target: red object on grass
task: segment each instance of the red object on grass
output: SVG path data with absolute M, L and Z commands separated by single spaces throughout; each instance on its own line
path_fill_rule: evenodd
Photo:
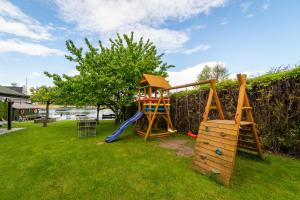
M 188 136 L 193 138 L 197 138 L 197 134 L 195 134 L 190 131 L 187 133 Z

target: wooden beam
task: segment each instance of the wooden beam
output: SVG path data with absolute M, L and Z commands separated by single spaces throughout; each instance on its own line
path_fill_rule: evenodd
M 209 94 L 206 105 L 204 113 L 203 112 L 202 122 L 206 122 L 207 121 L 210 108 L 211 103 L 212 101 L 213 93 L 214 93 L 212 88 L 211 87 Z
M 213 95 L 217 109 L 219 114 L 219 118 L 222 120 L 224 120 L 224 115 L 223 113 L 221 104 L 219 98 L 217 94 L 216 86 L 216 82 L 217 81 L 213 80 L 210 82 L 211 86 L 211 87 L 213 91 Z
M 212 80 L 205 80 L 197 82 L 186 84 L 175 86 L 164 90 L 170 90 L 183 88 L 188 87 L 200 85 L 211 83 Z

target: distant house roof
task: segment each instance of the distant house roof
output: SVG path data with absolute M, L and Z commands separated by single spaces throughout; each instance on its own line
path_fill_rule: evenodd
M 2 97 L 6 97 L 21 98 L 29 98 L 29 96 L 13 90 L 3 86 L 0 86 L 0 96 Z
M 164 77 L 160 76 L 153 75 L 147 74 L 143 74 L 142 79 L 140 83 L 142 84 L 140 85 L 147 85 L 147 84 L 151 86 L 152 87 L 156 88 L 160 88 L 167 89 L 171 87 L 169 83 Z
M 38 106 L 30 104 L 31 103 L 21 102 L 23 103 L 17 102 L 16 102 L 12 104 L 13 108 L 18 109 L 38 109 Z
M 13 86 L 3 86 L 9 89 L 13 90 L 20 93 L 23 93 L 23 87 Z

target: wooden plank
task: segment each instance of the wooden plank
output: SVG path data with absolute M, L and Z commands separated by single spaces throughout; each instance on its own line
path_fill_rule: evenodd
M 155 106 L 158 104 L 154 103 L 144 103 L 143 106 Z M 159 106 L 164 106 L 164 104 L 162 103 L 160 103 Z M 170 106 L 169 102 L 167 105 L 166 103 L 166 106 Z
M 195 158 L 193 163 L 198 166 L 208 171 L 208 173 L 214 173 L 212 172 L 217 171 L 219 172 L 221 177 L 223 178 L 221 179 L 225 179 L 231 176 L 231 170 L 223 167 L 222 166 L 210 161 L 206 161 L 204 162 L 200 160 L 196 159 Z
M 215 102 L 219 115 L 219 118 L 222 120 L 224 120 L 224 115 L 223 113 L 221 104 L 219 98 L 217 94 L 216 85 L 216 81 L 214 80 L 213 79 L 210 83 L 211 87 L 213 91 L 214 102 Z
M 231 124 L 227 123 L 226 125 L 226 121 L 232 121 L 230 120 L 224 120 L 224 123 L 216 122 L 213 120 L 208 120 L 210 121 L 203 122 L 200 124 L 204 126 L 208 126 L 224 129 L 235 130 L 239 130 L 239 127 L 235 124 Z
M 196 147 L 195 150 L 195 154 L 199 155 L 203 153 L 217 158 L 225 161 L 232 162 L 233 160 L 233 159 L 235 152 L 226 150 L 227 149 L 222 149 L 222 153 L 224 154 L 220 155 L 218 155 L 215 153 L 215 149 L 216 151 L 217 147 L 215 147 L 207 145 L 208 146 Z
M 221 132 L 211 130 L 207 132 L 205 130 L 201 129 L 199 134 L 204 134 L 209 136 L 222 138 L 226 139 L 237 140 L 237 135 L 231 134 L 232 133 L 227 133 L 224 131 L 225 132 L 221 131 Z
M 247 107 L 244 106 L 242 109 L 245 110 L 250 109 L 251 110 L 253 108 L 249 106 Z
M 206 105 L 205 110 L 202 117 L 202 123 L 207 121 L 208 117 L 211 104 L 213 96 L 214 91 L 213 90 L 212 88 L 211 88 L 208 96 Z
M 201 163 L 196 163 L 196 162 L 194 163 L 193 161 L 192 168 L 195 170 L 199 172 L 204 175 L 208 176 L 212 174 L 213 173 L 211 172 L 215 170 L 211 167 L 206 165 L 204 165 Z M 226 176 L 222 175 L 224 174 L 219 174 L 217 178 L 218 180 L 219 181 L 224 184 L 224 185 L 229 186 L 230 182 L 230 177 Z
M 207 126 L 208 128 L 208 133 L 209 132 L 218 133 L 220 135 L 224 133 L 227 137 L 235 137 L 236 139 L 237 135 L 237 130 L 227 129 L 218 128 L 218 127 Z M 200 127 L 199 134 L 206 133 L 207 133 L 207 131 L 205 130 L 207 130 L 206 126 L 201 125 Z
M 248 126 L 254 124 L 254 122 L 245 121 L 241 121 L 240 124 L 240 126 Z
M 242 116 L 242 107 L 244 106 L 245 92 L 246 87 L 246 83 L 241 77 L 243 76 L 241 74 L 237 75 L 238 77 L 239 87 L 240 85 L 239 90 L 239 92 L 238 101 L 236 109 L 235 120 L 238 125 L 240 125 L 241 120 Z
M 221 144 L 233 146 L 232 147 L 236 146 L 235 145 L 237 140 L 236 139 L 234 140 L 220 137 L 216 137 L 205 134 L 207 133 L 203 133 L 199 136 L 197 136 L 204 140 L 209 140 L 214 141 Z
M 236 147 L 232 145 L 223 144 L 209 139 L 205 139 L 201 138 L 198 137 L 197 140 L 197 144 L 195 145 L 200 145 L 204 144 L 205 145 L 210 145 L 224 149 L 231 151 L 235 151 Z M 199 144 L 200 142 L 201 144 Z
M 207 163 L 212 166 L 213 165 L 219 166 L 217 167 L 225 170 L 223 171 L 227 171 L 227 170 L 232 168 L 232 162 L 226 161 L 219 158 L 214 157 L 208 154 L 202 153 L 198 158 L 194 158 L 200 162 L 205 163 Z M 214 164 L 209 164 L 209 163 L 213 163 Z
M 256 148 L 256 145 L 254 141 L 252 140 L 253 141 L 248 141 L 239 139 L 238 141 L 238 145 L 245 146 L 253 147 Z
M 238 145 L 238 148 L 246 149 L 252 151 L 257 152 L 257 148 L 253 147 L 245 146 Z
M 200 81 L 193 83 L 180 85 L 168 88 L 167 90 L 171 90 L 183 88 L 194 86 L 206 84 L 211 83 L 212 80 L 204 80 Z
M 240 132 L 239 137 L 239 138 L 244 139 L 254 139 L 253 136 L 254 135 L 246 134 L 241 134 Z

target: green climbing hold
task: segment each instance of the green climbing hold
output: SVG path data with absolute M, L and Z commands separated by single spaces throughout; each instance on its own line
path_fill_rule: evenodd
M 215 151 L 216 154 L 218 155 L 222 155 L 222 149 L 221 148 L 217 148 Z
M 207 125 L 205 128 L 206 133 L 207 132 L 209 131 L 209 127 Z

